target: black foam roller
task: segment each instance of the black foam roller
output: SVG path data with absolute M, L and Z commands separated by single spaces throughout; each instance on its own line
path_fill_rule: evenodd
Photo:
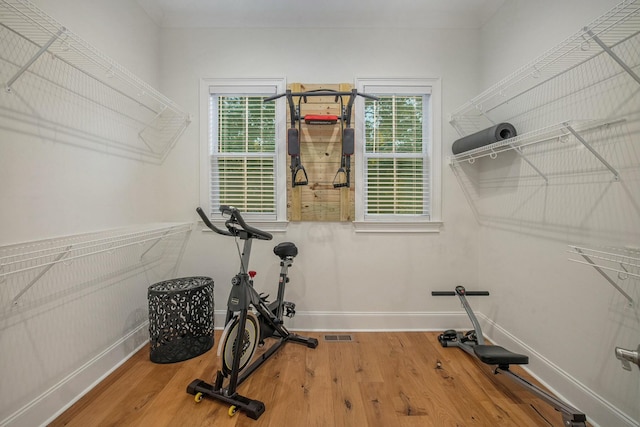
M 496 142 L 515 137 L 517 133 L 513 125 L 509 123 L 501 123 L 494 126 L 456 140 L 452 146 L 452 152 L 455 155 L 468 151 L 492 144 Z

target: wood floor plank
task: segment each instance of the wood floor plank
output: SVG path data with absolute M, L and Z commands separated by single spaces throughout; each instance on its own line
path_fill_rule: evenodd
M 209 398 L 197 404 L 192 396 L 186 392 L 187 385 L 197 378 L 211 383 L 219 364 L 214 348 L 205 354 L 183 362 L 172 364 L 155 364 L 150 362 L 148 348 L 141 350 L 51 423 L 51 427 L 68 426 L 160 426 L 273 427 L 291 426 L 314 427 L 357 427 L 397 426 L 401 427 L 518 426 L 562 426 L 561 414 L 503 375 L 495 375 L 490 367 L 458 349 L 440 347 L 435 332 L 352 333 L 353 342 L 328 342 L 319 331 L 305 334 L 320 339 L 316 350 L 289 342 L 238 387 L 238 394 L 265 402 L 266 412 L 256 421 L 241 412 L 230 418 L 227 404 Z M 531 382 L 538 384 L 522 368 L 516 366 L 511 369 Z M 216 345 L 221 333 L 216 330 Z
M 358 380 L 357 364 L 354 358 L 354 353 L 356 349 L 352 343 L 338 342 L 323 342 L 322 345 L 327 347 L 329 352 L 330 370 L 331 392 L 333 407 L 333 422 L 336 427 L 346 427 L 358 425 L 367 425 L 367 421 L 364 415 L 366 411 Z
M 305 399 L 304 408 L 307 415 L 307 426 L 312 427 L 322 427 L 327 425 L 328 417 L 333 415 L 334 408 L 332 399 L 327 398 L 332 394 L 332 384 L 330 380 L 331 376 L 329 352 L 330 347 L 323 342 L 321 333 L 309 334 L 309 335 L 318 339 L 319 343 L 318 347 L 312 351 L 305 351 L 305 362 L 304 395 Z

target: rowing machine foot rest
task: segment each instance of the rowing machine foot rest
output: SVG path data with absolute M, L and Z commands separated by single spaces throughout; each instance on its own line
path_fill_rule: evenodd
M 514 353 L 502 347 L 493 345 L 477 345 L 473 347 L 476 355 L 482 362 L 486 364 L 503 366 L 513 364 L 528 364 L 529 361 L 528 356 Z

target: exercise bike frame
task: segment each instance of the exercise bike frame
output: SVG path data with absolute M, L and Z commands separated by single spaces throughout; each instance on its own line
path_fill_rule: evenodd
M 454 330 L 447 330 L 437 338 L 443 347 L 457 347 L 486 364 L 495 365 L 494 374 L 503 374 L 541 399 L 561 413 L 564 426 L 573 427 L 586 427 L 586 415 L 576 408 L 562 401 L 539 387 L 516 374 L 509 369 L 509 364 L 528 364 L 528 357 L 513 353 L 501 347 L 485 345 L 484 337 L 479 322 L 465 296 L 489 296 L 489 291 L 468 291 L 462 286 L 456 286 L 455 291 L 433 291 L 431 296 L 458 296 L 472 324 L 474 329 L 465 334 Z M 480 356 L 477 350 L 489 348 L 499 350 L 494 358 L 499 363 L 490 363 Z
M 288 278 L 288 268 L 293 264 L 293 256 L 281 256 L 278 292 L 277 300 L 268 305 L 253 287 L 252 279 L 247 271 L 253 239 L 272 240 L 271 234 L 247 225 L 237 208 L 222 205 L 219 210 L 230 218 L 225 222 L 227 231 L 217 228 L 209 219 L 201 208 L 196 209 L 206 226 L 218 234 L 237 237 L 244 241 L 240 271 L 232 280 L 232 287 L 227 303 L 226 324 L 238 316 L 237 334 L 233 344 L 233 360 L 229 375 L 227 386 L 223 388 L 223 382 L 227 375 L 220 370 L 217 371 L 215 383 L 211 385 L 200 379 L 193 380 L 187 388 L 187 393 L 202 397 L 204 396 L 223 401 L 231 405 L 229 413 L 233 414 L 238 410 L 244 412 L 252 419 L 258 419 L 266 409 L 264 403 L 238 394 L 237 387 L 241 384 L 270 357 L 274 354 L 288 341 L 305 345 L 310 348 L 315 348 L 318 343 L 317 339 L 305 337 L 289 332 L 282 322 L 285 311 L 284 291 Z M 245 329 L 251 306 L 255 309 L 259 323 L 259 334 L 257 338 L 261 344 L 264 338 L 276 338 L 276 342 L 244 369 L 240 368 L 243 339 L 239 336 Z M 269 335 L 262 336 L 266 327 Z

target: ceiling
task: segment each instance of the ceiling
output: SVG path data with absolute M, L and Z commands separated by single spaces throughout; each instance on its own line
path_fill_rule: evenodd
M 304 0 L 136 0 L 159 26 L 171 28 L 189 27 L 230 28 L 480 28 L 506 0 L 322 0 L 316 1 Z

